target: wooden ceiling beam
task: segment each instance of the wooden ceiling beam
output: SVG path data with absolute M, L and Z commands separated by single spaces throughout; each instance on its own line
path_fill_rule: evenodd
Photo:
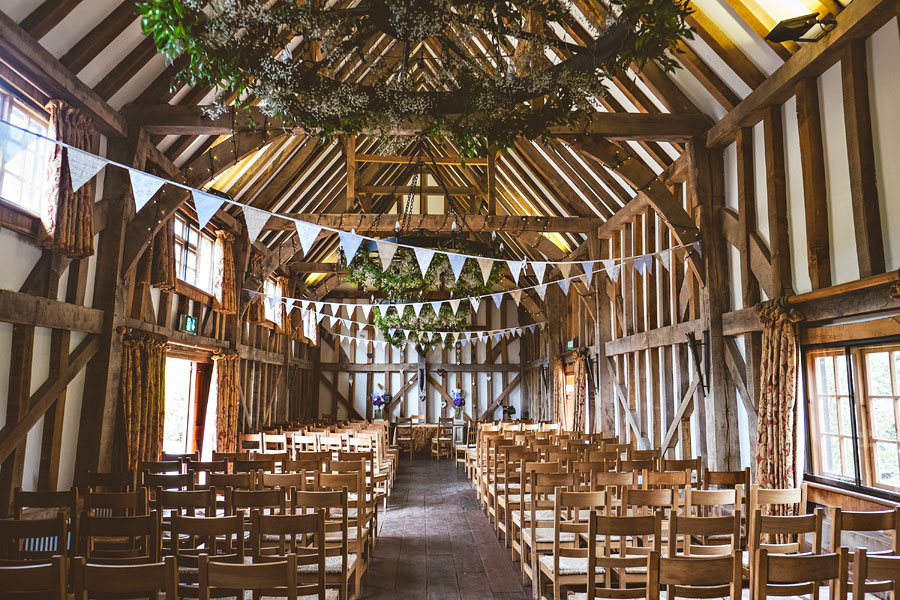
M 801 79 L 820 75 L 839 60 L 843 49 L 852 41 L 868 37 L 897 14 L 894 2 L 887 0 L 855 0 L 836 17 L 837 25 L 817 42 L 804 46 L 709 130 L 705 138 L 708 148 L 720 147 L 730 143 L 740 128 L 754 125 L 761 120 L 766 107 L 773 104 L 782 104 L 795 94 L 796 87 Z
M 20 26 L 31 35 L 34 39 L 39 40 L 47 34 L 80 4 L 82 0 L 45 0 L 42 4 L 35 9 L 21 21 Z
M 433 214 L 425 215 L 413 214 L 409 216 L 408 230 L 412 232 L 450 232 L 457 218 L 465 222 L 465 227 L 476 232 L 533 232 L 586 233 L 594 231 L 604 223 L 604 219 L 597 217 L 549 217 L 506 215 L 467 215 Z M 377 213 L 373 214 L 353 213 L 345 214 L 298 213 L 284 215 L 326 227 L 348 231 L 355 229 L 358 234 L 379 233 L 393 234 L 398 215 Z M 281 230 L 294 230 L 294 222 L 275 217 L 267 224 L 266 229 Z
M 133 0 L 123 0 L 118 7 L 108 15 L 60 58 L 60 62 L 76 74 L 89 64 L 96 57 L 137 18 L 135 12 L 135 4 Z

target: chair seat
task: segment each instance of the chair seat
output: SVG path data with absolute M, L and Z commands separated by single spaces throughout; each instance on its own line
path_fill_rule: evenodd
M 587 575 L 588 557 L 581 558 L 575 557 L 560 557 L 558 574 L 563 576 L 576 575 Z M 541 567 L 549 572 L 553 572 L 554 566 L 554 555 L 543 555 L 539 557 Z M 596 573 L 605 573 L 605 568 L 597 566 Z
M 534 543 L 550 543 L 554 542 L 554 528 L 537 528 L 535 531 L 535 538 Z M 560 543 L 573 543 L 575 540 L 575 534 L 572 532 L 560 532 Z M 523 539 L 528 543 L 532 543 L 531 536 L 531 529 L 527 528 L 522 531 Z
M 343 557 L 338 555 L 326 556 L 325 567 L 326 574 L 340 574 L 342 571 Z M 312 574 L 317 572 L 317 565 L 313 564 L 306 564 L 298 566 L 298 573 L 303 574 Z M 347 565 L 347 572 L 352 571 L 357 561 L 357 555 L 355 554 L 348 554 Z
M 531 510 L 527 510 L 522 513 L 516 511 L 512 513 L 512 520 L 514 524 L 519 525 L 523 522 L 523 514 L 524 516 L 524 522 L 530 523 L 531 519 Z M 554 519 L 554 514 L 553 510 L 547 509 L 543 509 L 535 511 L 535 515 L 538 521 L 550 521 Z

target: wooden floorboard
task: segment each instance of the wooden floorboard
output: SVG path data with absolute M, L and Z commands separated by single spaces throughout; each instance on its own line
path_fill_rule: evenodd
M 361 599 L 366 600 L 408 599 L 449 600 L 523 600 L 529 597 L 521 584 L 519 566 L 511 561 L 509 552 L 497 539 L 489 522 L 480 509 L 462 469 L 456 470 L 453 461 L 439 461 L 424 458 L 403 462 L 387 510 L 380 515 L 380 533 L 369 569 L 363 580 Z

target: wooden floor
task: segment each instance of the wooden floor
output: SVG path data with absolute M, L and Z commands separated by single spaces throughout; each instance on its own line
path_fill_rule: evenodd
M 380 534 L 369 569 L 363 581 L 361 598 L 383 600 L 396 598 L 481 600 L 486 599 L 523 600 L 530 597 L 521 584 L 518 565 L 511 561 L 509 551 L 499 543 L 486 517 L 480 510 L 462 469 L 457 471 L 451 460 L 437 461 L 424 457 L 410 462 L 404 458 L 386 513 L 380 515 Z

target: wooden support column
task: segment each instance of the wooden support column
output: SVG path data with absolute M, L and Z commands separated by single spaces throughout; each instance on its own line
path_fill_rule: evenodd
M 611 301 L 606 284 L 606 278 L 599 273 L 594 276 L 596 311 L 595 343 L 602 349 L 596 358 L 594 367 L 597 378 L 598 398 L 594 405 L 594 409 L 597 414 L 595 421 L 597 425 L 596 430 L 607 435 L 615 432 L 616 412 L 616 404 L 611 374 L 603 363 L 607 362 L 607 357 L 605 353 L 605 343 L 611 340 L 611 322 L 613 318 Z M 589 244 L 589 251 L 592 261 L 610 257 L 610 244 L 608 240 L 602 240 L 598 238 L 595 243 Z
M 83 395 L 76 461 L 76 484 L 81 482 L 88 470 L 109 471 L 112 467 L 113 448 L 119 393 L 122 339 L 116 330 L 118 317 L 125 317 L 125 303 L 127 295 L 127 283 L 120 277 L 127 224 L 133 215 L 133 201 L 128 173 L 120 169 L 109 169 L 106 174 L 102 198 L 110 201 L 106 226 L 100 234 L 94 290 L 95 307 L 104 310 L 103 328 L 100 334 L 100 349 L 88 365 Z M 143 170 L 145 157 L 143 150 L 149 142 L 142 131 L 131 131 L 128 138 L 109 140 L 108 158 Z
M 487 211 L 489 215 L 496 215 L 496 200 L 497 196 L 496 187 L 496 173 L 497 167 L 496 163 L 497 155 L 493 149 L 489 148 L 488 153 L 488 158 L 486 170 L 486 181 L 485 188 Z
M 764 114 L 764 126 L 766 174 L 768 205 L 768 221 L 769 221 L 773 287 L 775 295 L 793 295 L 791 259 L 788 226 L 787 193 L 784 148 L 783 122 L 780 105 L 766 107 Z
M 357 186 L 356 183 L 357 167 L 356 154 L 356 136 L 348 135 L 344 137 L 344 144 L 346 159 L 347 180 L 346 197 L 345 212 L 353 212 L 355 206 Z
M 841 56 L 841 67 L 843 86 L 844 114 L 847 148 L 850 172 L 850 182 L 859 272 L 861 278 L 885 272 L 885 254 L 879 206 L 870 104 L 865 39 L 857 39 L 847 45 Z
M 737 410 L 734 387 L 729 384 L 725 356 L 726 349 L 721 316 L 729 307 L 729 294 L 728 259 L 721 224 L 721 211 L 724 204 L 723 164 L 721 151 L 707 151 L 702 140 L 696 139 L 689 143 L 691 162 L 690 176 L 696 203 L 700 209 L 702 245 L 706 267 L 706 285 L 701 288 L 701 316 L 704 328 L 708 333 L 710 372 L 705 374 L 707 386 L 705 434 L 710 468 L 721 470 L 735 470 L 740 464 Z

